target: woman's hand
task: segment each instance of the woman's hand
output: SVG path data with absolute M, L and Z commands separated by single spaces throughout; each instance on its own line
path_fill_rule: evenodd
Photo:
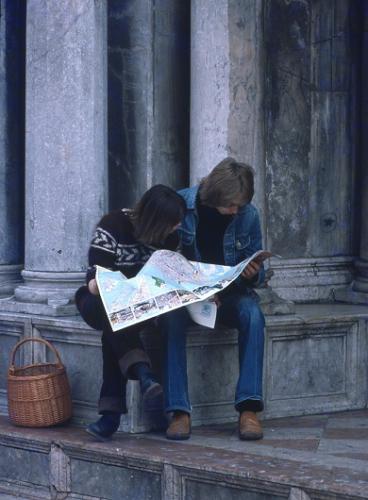
M 99 292 L 96 279 L 91 279 L 88 284 L 88 288 L 91 294 L 98 296 L 99 294 Z
M 216 294 L 209 299 L 209 300 L 215 303 L 218 309 L 221 305 L 221 302 L 217 294 Z

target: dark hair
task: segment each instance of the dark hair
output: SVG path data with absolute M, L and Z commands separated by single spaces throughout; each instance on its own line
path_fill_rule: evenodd
M 141 242 L 147 244 L 162 244 L 170 233 L 175 225 L 180 223 L 185 213 L 186 207 L 184 199 L 172 189 L 164 185 L 159 184 L 152 187 L 146 192 L 133 210 L 132 217 L 135 237 Z
M 244 163 L 237 162 L 234 158 L 228 157 L 223 160 L 212 170 L 210 174 L 201 181 L 200 190 L 200 198 L 203 204 L 212 207 L 228 207 L 233 204 L 241 206 L 251 201 L 254 194 L 254 172 L 251 166 Z

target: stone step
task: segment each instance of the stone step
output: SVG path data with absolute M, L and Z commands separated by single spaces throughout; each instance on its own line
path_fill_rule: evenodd
M 194 428 L 192 438 L 185 442 L 169 442 L 162 433 L 135 435 L 119 433 L 108 443 L 96 443 L 84 430 L 68 425 L 45 429 L 29 429 L 12 426 L 5 417 L 0 417 L 0 499 L 6 499 L 10 494 L 19 499 L 140 500 L 261 500 L 355 500 L 368 498 L 368 410 L 357 412 L 268 420 L 264 421 L 264 439 L 256 442 L 239 442 L 235 424 L 226 424 Z
M 368 354 L 368 311 L 366 307 L 340 304 L 296 305 L 296 311 L 294 315 L 266 316 L 266 333 L 264 375 L 264 387 L 265 407 L 262 418 L 270 418 L 363 408 L 367 406 Z M 96 419 L 96 403 L 98 399 L 101 377 L 101 360 L 100 333 L 91 329 L 78 317 L 60 318 L 7 313 L 0 313 L 0 413 L 7 415 L 6 378 L 10 352 L 16 341 L 23 337 L 42 337 L 52 342 L 59 352 L 66 367 L 72 389 L 74 422 L 79 425 Z M 193 327 L 188 334 L 187 351 L 190 395 L 193 408 L 193 425 L 232 422 L 238 418 L 233 405 L 234 392 L 237 375 L 237 331 L 225 329 L 213 330 Z M 142 410 L 138 382 L 129 382 L 127 399 L 129 414 L 123 418 L 121 429 L 127 432 L 143 432 L 163 425 L 159 414 L 145 414 Z M 28 343 L 19 355 L 18 363 L 27 364 L 51 357 L 39 343 Z M 161 344 L 159 334 L 146 333 L 144 339 L 156 372 L 160 373 Z

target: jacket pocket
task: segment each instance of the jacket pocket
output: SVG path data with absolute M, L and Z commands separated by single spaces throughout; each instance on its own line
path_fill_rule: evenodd
M 240 236 L 236 238 L 235 243 L 235 247 L 237 251 L 241 251 L 245 249 L 249 246 L 250 246 L 251 240 L 249 235 L 245 236 Z

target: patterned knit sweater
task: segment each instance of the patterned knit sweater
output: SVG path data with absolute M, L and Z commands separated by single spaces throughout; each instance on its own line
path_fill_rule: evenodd
M 132 210 L 126 209 L 122 209 L 113 211 L 102 217 L 97 226 L 90 245 L 88 256 L 89 266 L 87 270 L 86 280 L 87 284 L 95 275 L 95 265 L 99 265 L 115 271 L 119 270 L 128 278 L 134 277 L 140 270 L 147 261 L 153 252 L 161 248 L 177 251 L 179 243 L 178 235 L 176 232 L 169 235 L 163 246 L 158 246 L 148 245 L 138 242 L 134 236 L 134 230 L 130 215 Z

